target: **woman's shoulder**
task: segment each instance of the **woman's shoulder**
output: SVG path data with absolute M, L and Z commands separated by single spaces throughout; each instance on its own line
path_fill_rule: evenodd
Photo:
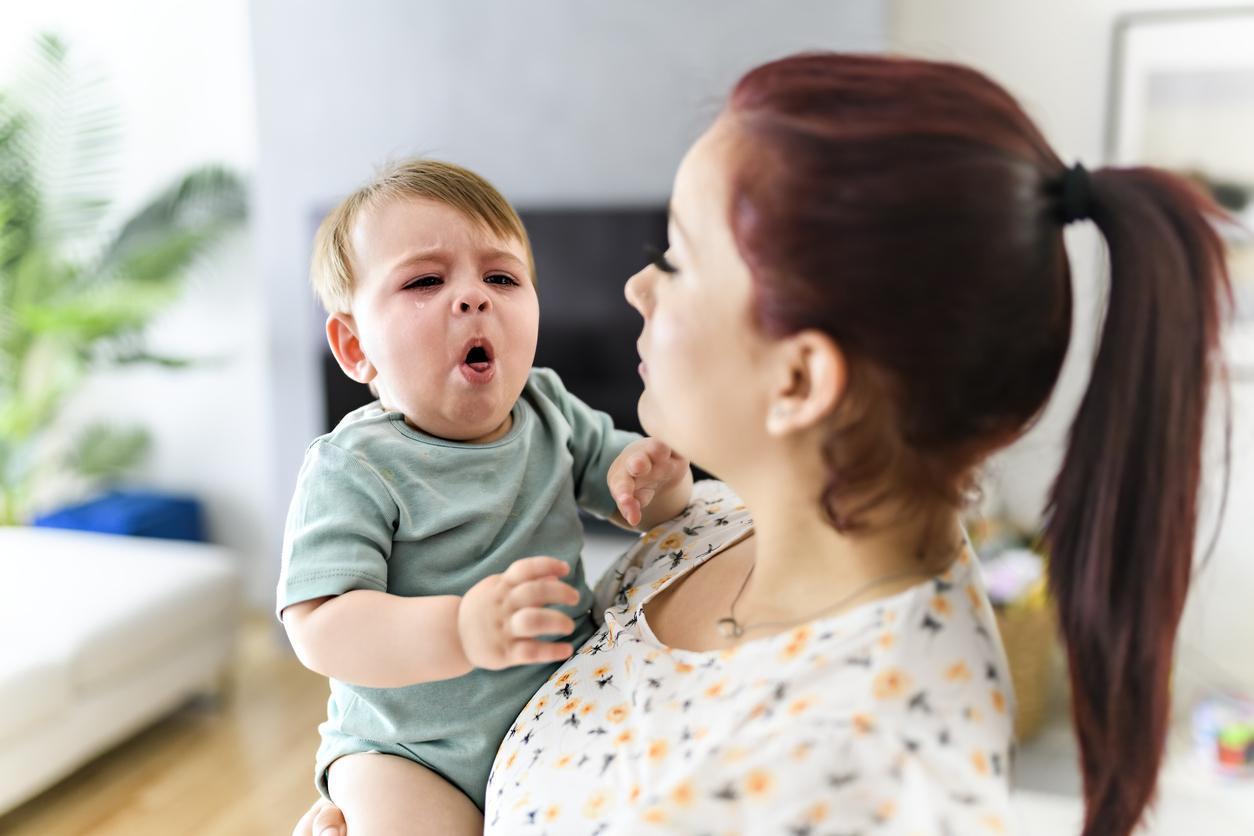
M 747 508 L 737 495 L 724 483 L 714 480 L 702 480 L 694 484 L 690 501 L 679 515 L 643 534 L 636 546 L 636 563 L 642 571 L 649 571 L 664 565 L 681 565 L 706 558 L 728 543 L 740 537 L 745 529 L 752 527 L 752 519 Z
M 1013 694 L 1007 665 L 994 618 L 974 557 L 968 547 L 947 571 L 874 605 L 846 662 L 861 665 L 866 674 L 860 681 L 864 702 L 880 725 L 892 726 L 902 738 L 960 742 L 991 764 L 1005 761 L 1012 737 Z M 934 751 L 947 755 L 943 744 Z

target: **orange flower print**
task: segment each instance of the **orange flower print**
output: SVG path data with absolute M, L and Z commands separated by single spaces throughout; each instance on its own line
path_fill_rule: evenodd
M 724 679 L 715 683 L 707 688 L 704 693 L 706 697 L 712 699 L 717 698 L 723 695 L 728 681 Z
M 563 715 L 572 713 L 577 709 L 581 701 L 579 698 L 573 698 L 564 704 L 558 709 L 558 713 Z
M 630 743 L 634 738 L 634 732 L 630 729 L 625 729 L 614 740 L 615 744 L 622 745 Z
M 981 608 L 982 598 L 977 587 L 973 584 L 969 584 L 965 587 L 969 602 L 972 608 L 978 610 Z
M 652 590 L 656 591 L 669 582 L 673 576 L 672 574 L 668 573 L 659 578 L 650 584 Z
M 852 725 L 855 733 L 862 735 L 868 734 L 874 730 L 875 726 L 873 718 L 869 715 L 864 713 L 859 713 L 852 716 Z
M 1002 691 L 998 689 L 994 689 L 991 694 L 991 699 L 994 709 L 999 713 L 1005 713 L 1006 709 L 1006 699 Z
M 951 614 L 951 607 L 948 599 L 942 595 L 936 595 L 932 598 L 931 605 L 936 613 L 942 616 L 947 616 Z
M 512 768 L 517 758 L 519 752 L 520 751 L 516 749 L 509 757 L 506 763 L 506 769 Z
M 770 794 L 773 789 L 774 781 L 772 774 L 768 771 L 763 769 L 756 769 L 749 772 L 745 779 L 745 792 L 749 797 L 760 799 Z
M 789 642 L 779 654 L 780 661 L 790 661 L 797 658 L 805 648 L 805 644 L 801 642 Z
M 610 708 L 606 713 L 606 719 L 612 723 L 620 723 L 629 715 L 629 709 L 628 705 L 624 703 Z
M 560 815 L 560 806 L 555 804 L 550 806 L 545 810 L 544 817 L 547 822 L 555 822 Z
M 813 744 L 809 742 L 803 742 L 799 744 L 792 750 L 791 755 L 794 760 L 801 761 L 805 759 L 811 751 Z
M 608 666 L 602 666 L 593 671 L 593 678 L 599 679 L 603 678 L 605 675 L 609 673 L 610 669 Z
M 693 738 L 694 740 L 699 741 L 705 738 L 709 731 L 708 727 L 700 727 L 694 731 Z
M 671 801 L 678 806 L 683 807 L 691 806 L 695 798 L 695 791 L 690 781 L 685 780 L 676 786 L 670 794 Z
M 756 719 L 764 715 L 767 711 L 767 707 L 765 703 L 759 703 L 754 706 L 749 715 L 749 719 Z
M 729 763 L 734 763 L 743 760 L 749 755 L 749 751 L 741 747 L 734 746 L 725 750 L 723 757 L 724 762 Z
M 560 687 L 570 681 L 574 674 L 574 671 L 567 671 L 557 678 L 554 682 L 555 685 Z
M 885 700 L 901 697 L 910 684 L 909 676 L 897 668 L 889 668 L 880 672 L 873 681 L 872 688 L 874 696 L 878 699 Z
M 888 610 L 883 613 L 883 619 L 885 624 L 891 624 L 895 622 L 897 618 L 897 612 L 894 610 Z
M 561 769 L 569 766 L 573 759 L 573 755 L 567 754 L 559 757 L 555 763 L 555 768 Z
M 787 711 L 792 716 L 797 716 L 806 712 L 814 703 L 813 698 L 807 696 L 795 699 L 788 707 Z
M 965 546 L 961 551 L 957 560 L 958 563 L 965 566 L 971 562 L 972 556 L 970 546 Z
M 603 791 L 597 791 L 588 797 L 583 809 L 583 814 L 585 817 L 595 819 L 603 817 L 608 810 L 609 806 L 610 798 L 607 792 Z
M 717 503 L 711 505 L 707 505 L 706 510 L 707 513 L 713 515 L 718 513 L 721 509 L 721 504 Z
M 946 669 L 944 675 L 947 680 L 955 682 L 969 682 L 972 676 L 971 671 L 964 661 L 959 661 Z
M 664 525 L 659 525 L 642 535 L 642 541 L 645 545 L 651 544 L 659 538 L 664 530 Z
M 656 761 L 665 758 L 669 750 L 669 745 L 665 739 L 659 739 L 654 741 L 649 745 L 647 753 L 650 759 Z
M 587 716 L 595 710 L 595 703 L 585 703 L 579 708 L 579 712 L 581 716 Z
M 1002 819 L 998 816 L 989 814 L 983 818 L 983 824 L 990 832 L 998 834 L 1003 834 L 1007 832 L 1006 827 Z
M 976 771 L 981 775 L 987 775 L 989 771 L 988 761 L 984 754 L 978 750 L 972 754 L 971 762 Z
M 548 697 L 541 697 L 534 702 L 534 709 L 538 711 L 543 710 L 548 704 Z
M 663 540 L 659 546 L 659 550 L 668 552 L 677 550 L 683 544 L 683 540 L 682 536 L 676 533 L 672 533 Z
M 676 673 L 685 674 L 692 672 L 695 669 L 692 665 L 685 662 L 678 662 L 674 669 Z
M 641 792 L 641 788 L 639 784 L 633 784 L 628 794 L 628 802 L 633 804 L 639 799 Z
M 826 802 L 817 802 L 805 811 L 805 817 L 806 821 L 811 824 L 819 824 L 826 820 L 829 812 L 828 806 Z
M 798 643 L 803 644 L 809 641 L 813 633 L 812 627 L 802 625 L 794 630 L 789 638 L 792 643 Z
M 894 817 L 896 810 L 896 806 L 894 802 L 890 800 L 886 800 L 880 804 L 875 813 L 875 817 L 878 822 L 886 822 Z
M 885 650 L 889 650 L 893 647 L 895 640 L 894 634 L 886 632 L 887 633 L 882 634 L 877 643 L 878 643 L 881 648 Z
M 642 816 L 646 823 L 660 825 L 666 823 L 666 815 L 664 810 L 657 806 L 653 806 L 646 809 Z

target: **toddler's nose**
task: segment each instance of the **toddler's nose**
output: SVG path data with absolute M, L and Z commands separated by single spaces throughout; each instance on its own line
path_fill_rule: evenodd
M 455 299 L 454 306 L 455 313 L 486 312 L 490 306 L 490 301 L 486 293 L 477 289 L 462 293 Z

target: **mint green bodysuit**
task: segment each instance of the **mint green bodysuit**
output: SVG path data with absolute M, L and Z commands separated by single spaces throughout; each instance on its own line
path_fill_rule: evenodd
M 591 597 L 581 565 L 582 533 L 577 507 L 606 518 L 616 510 L 606 482 L 609 465 L 636 435 L 614 429 L 609 418 L 570 395 L 552 370 L 534 368 L 512 412 L 513 424 L 505 436 L 487 444 L 467 444 L 431 437 L 407 424 L 400 413 L 385 411 L 377 401 L 348 414 L 333 431 L 315 440 L 307 450 L 287 519 L 276 609 L 314 598 L 367 588 L 404 596 L 461 595 L 487 575 L 502 573 L 517 559 L 539 555 L 557 557 L 573 569 L 564 579 L 581 593 L 577 605 L 555 607 L 574 618 L 577 627 L 567 639 L 577 648 L 592 634 Z M 486 782 L 497 748 L 518 713 L 559 664 L 549 663 L 491 671 L 476 669 L 458 678 L 395 688 L 366 688 L 332 679 L 327 720 L 319 728 L 322 738 L 316 765 L 316 786 L 327 796 L 326 770 L 334 759 L 350 753 L 375 751 L 405 757 L 430 768 L 460 788 L 482 809 Z M 425 637 L 412 636 L 416 648 Z

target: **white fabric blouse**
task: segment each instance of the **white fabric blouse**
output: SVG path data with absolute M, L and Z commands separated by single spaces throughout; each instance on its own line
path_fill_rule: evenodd
M 957 834 L 968 835 L 1007 833 L 1012 712 L 1009 674 L 993 615 L 969 546 L 947 572 L 894 595 L 726 651 L 695 652 L 665 647 L 651 632 L 641 607 L 662 589 L 742 537 L 753 524 L 740 500 L 721 482 L 699 482 L 685 514 L 643 536 L 603 578 L 596 591 L 596 612 L 604 612 L 603 626 L 532 698 L 508 733 L 497 754 L 486 793 L 485 834 L 790 834 Z

